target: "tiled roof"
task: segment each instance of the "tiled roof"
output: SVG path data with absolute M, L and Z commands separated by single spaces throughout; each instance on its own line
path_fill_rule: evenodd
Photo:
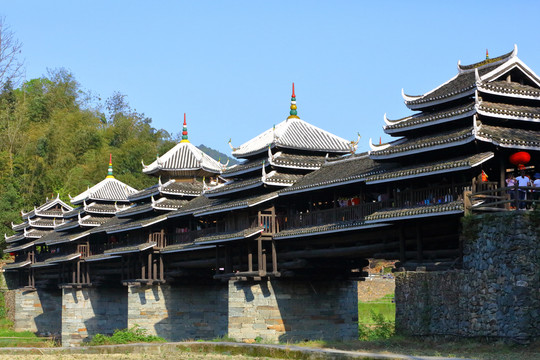
M 275 198 L 278 196 L 278 192 L 277 191 L 269 193 L 262 195 L 255 195 L 248 197 L 240 199 L 222 200 L 209 207 L 194 212 L 194 216 L 201 216 L 213 213 L 217 213 L 237 209 L 251 207 L 265 202 Z
M 167 246 L 160 250 L 160 253 L 164 253 L 175 252 L 183 250 L 187 251 L 190 250 L 204 249 L 206 247 L 203 247 L 197 244 L 190 242 L 191 243 L 187 243 L 175 244 Z
M 114 256 L 107 254 L 98 254 L 94 255 L 88 256 L 82 259 L 87 262 L 102 261 L 107 260 L 120 258 L 120 256 Z
M 109 234 L 129 231 L 142 228 L 148 227 L 155 224 L 163 221 L 167 219 L 167 214 L 159 215 L 141 219 L 128 219 L 127 221 L 114 224 L 112 223 L 107 225 L 103 230 Z
M 64 212 L 63 217 L 66 218 L 76 217 L 79 213 L 83 214 L 85 212 L 84 207 L 80 206 L 81 207 L 78 207 L 69 211 Z
M 55 264 L 60 262 L 64 262 L 73 260 L 77 259 L 81 257 L 81 253 L 70 253 L 72 254 L 62 255 L 51 257 L 43 261 L 32 264 L 31 267 L 38 267 L 46 265 Z
M 283 173 L 276 171 L 272 171 L 262 178 L 263 183 L 271 185 L 284 186 L 291 186 L 305 175 L 299 174 L 293 174 Z
M 512 96 L 516 96 L 520 97 L 540 99 L 540 89 L 528 85 L 524 85 L 515 82 L 499 81 L 490 82 L 482 83 L 478 85 L 479 90 L 483 91 L 498 93 Z
M 187 204 L 189 202 L 188 200 L 174 199 L 172 199 L 163 197 L 153 203 L 152 205 L 154 209 L 167 210 L 176 210 Z
M 311 151 L 335 153 L 340 153 L 344 154 L 351 151 L 351 142 L 341 138 L 304 121 L 300 119 L 291 118 L 280 123 L 273 128 L 269 129 L 256 137 L 241 145 L 233 150 L 233 155 L 238 158 L 242 158 L 251 156 L 267 150 L 268 146 Z
M 434 148 L 446 148 L 460 145 L 464 143 L 470 142 L 475 139 L 473 126 L 465 128 L 444 132 L 412 139 L 408 139 L 392 146 L 387 147 L 383 149 L 370 152 L 370 157 L 374 159 L 380 159 L 393 158 L 410 154 L 434 150 Z
M 27 220 L 32 227 L 43 228 L 48 228 L 52 229 L 53 228 L 57 225 L 63 223 L 63 219 L 59 219 L 57 222 L 55 219 L 47 218 L 37 218 L 36 220 L 32 220 L 31 218 Z
M 230 193 L 249 189 L 257 187 L 263 185 L 262 177 L 254 177 L 256 178 L 251 178 L 243 180 L 234 181 L 234 180 L 212 189 L 206 191 L 205 196 L 211 197 L 218 196 Z
M 255 227 L 233 232 L 221 233 L 213 234 L 208 236 L 200 237 L 195 239 L 195 243 L 203 243 L 207 244 L 212 243 L 238 240 L 248 238 L 260 234 L 265 228 L 258 226 L 260 227 Z
M 30 229 L 25 234 L 26 238 L 36 238 L 34 239 L 40 238 L 45 235 L 51 232 L 50 230 L 46 230 Z
M 128 196 L 128 200 L 131 201 L 141 200 L 142 199 L 149 198 L 152 196 L 158 195 L 160 192 L 160 186 L 159 184 L 155 184 L 155 185 L 132 194 Z
M 503 61 L 508 60 L 514 55 L 515 49 L 512 51 L 495 58 L 486 59 L 476 63 L 468 65 L 463 65 L 459 64 L 459 69 L 463 71 L 471 70 L 476 68 L 480 68 L 484 66 L 496 63 L 499 63 Z
M 141 244 L 129 246 L 121 247 L 105 250 L 105 254 L 113 255 L 114 254 L 120 254 L 143 251 L 154 247 L 157 245 L 156 242 L 146 242 Z
M 384 221 L 385 222 L 393 220 L 404 220 L 404 219 L 444 215 L 449 214 L 463 213 L 464 207 L 462 201 L 455 201 L 450 203 L 442 204 L 428 205 L 405 208 L 380 210 L 370 215 L 366 216 L 365 221 L 367 223 L 372 223 Z
M 171 218 L 183 216 L 192 214 L 197 211 L 208 208 L 216 204 L 219 204 L 221 201 L 217 199 L 210 199 L 205 196 L 199 196 L 188 202 L 185 206 L 177 210 L 172 211 L 167 214 L 167 218 Z
M 25 267 L 31 264 L 31 262 L 27 260 L 22 260 L 24 261 L 20 261 L 4 265 L 3 268 L 3 270 L 7 270 L 18 269 L 24 267 Z
M 389 165 L 378 165 L 365 154 L 359 154 L 342 159 L 326 163 L 321 168 L 306 175 L 291 187 L 284 189 L 280 191 L 280 196 L 286 195 L 299 192 L 309 191 L 316 188 L 321 188 L 333 186 L 337 186 L 351 182 L 356 182 L 363 181 L 368 176 L 380 172 Z
M 82 193 L 71 199 L 71 202 L 76 205 L 81 203 L 86 200 L 98 200 L 114 202 L 114 201 L 127 202 L 128 200 L 128 196 L 137 192 L 137 190 L 114 178 L 105 178 L 105 179 Z
M 476 87 L 476 77 L 474 71 L 469 71 L 465 72 L 461 72 L 452 79 L 424 95 L 412 97 L 415 99 L 405 101 L 406 105 L 414 108 L 425 105 L 428 106 L 431 102 L 438 101 L 445 101 L 453 98 L 465 96 L 473 94 Z M 480 76 L 484 75 L 498 67 L 501 64 L 497 64 L 489 65 L 478 68 L 478 71 Z
M 281 231 L 272 237 L 277 240 L 281 239 L 314 235 L 326 233 L 332 233 L 348 231 L 368 229 L 375 227 L 369 224 L 365 224 L 363 220 L 353 220 L 349 221 L 344 221 L 315 226 L 298 228 L 290 229 Z M 388 224 L 380 224 L 376 227 L 382 226 L 386 226 Z
M 148 174 L 152 174 L 160 172 L 177 174 L 188 173 L 199 170 L 210 173 L 217 174 L 221 173 L 223 166 L 218 162 L 190 143 L 188 142 L 180 142 L 162 156 L 157 158 L 154 162 L 147 166 L 144 166 L 143 173 Z
M 15 252 L 25 249 L 26 249 L 34 245 L 34 242 L 29 242 L 18 246 L 12 247 L 7 247 L 5 250 L 4 248 L 4 253 L 8 253 Z
M 44 217 L 53 217 L 51 218 L 58 217 L 62 217 L 63 213 L 61 209 L 55 209 L 41 210 L 37 209 L 35 212 L 36 217 L 37 216 Z M 71 209 L 73 209 L 72 208 L 66 205 L 66 210 Z
M 89 213 L 114 214 L 117 212 L 118 205 L 107 203 L 102 203 L 92 202 L 84 207 L 85 211 Z
M 201 194 L 203 189 L 203 184 L 197 181 L 193 182 L 169 181 L 168 183 L 164 184 L 161 189 L 162 194 L 178 195 L 193 196 L 197 196 Z
M 459 170 L 469 169 L 493 158 L 494 153 L 490 152 L 485 152 L 455 159 L 442 161 L 432 162 L 425 164 L 419 164 L 407 167 L 400 167 L 397 169 L 388 169 L 387 171 L 377 174 L 369 176 L 365 180 L 367 184 L 394 181 L 402 179 L 418 177 L 431 175 L 436 173 L 453 172 Z
M 47 236 L 42 238 L 39 242 L 36 242 L 36 244 L 46 243 L 48 245 L 52 245 L 70 242 L 83 238 L 91 234 L 90 230 L 86 229 L 79 229 L 76 231 L 72 232 L 52 233 Z
M 476 111 L 474 102 L 470 102 L 459 106 L 434 112 L 424 112 L 396 120 L 389 120 L 390 124 L 386 125 L 384 129 L 386 133 L 392 133 L 420 128 L 432 125 L 438 123 L 442 123 L 470 116 L 472 116 Z
M 254 160 L 246 161 L 228 168 L 221 174 L 225 177 L 230 177 L 253 171 L 261 171 L 263 164 L 263 159 L 258 158 Z M 266 158 L 265 167 L 270 165 L 267 158 Z
M 136 204 L 124 210 L 117 213 L 116 216 L 120 218 L 123 218 L 131 216 L 142 213 L 149 212 L 153 211 L 154 209 L 151 202 L 150 203 L 138 204 Z
M 25 221 L 19 224 L 13 224 L 12 222 L 12 228 L 14 231 L 18 231 L 23 230 L 23 229 L 28 227 L 29 226 L 28 221 Z
M 533 149 L 537 150 L 540 146 L 540 132 L 514 128 L 508 128 L 481 124 L 478 128 L 476 137 L 480 140 L 491 142 L 502 147 L 513 148 Z
M 479 113 L 484 113 L 493 114 L 499 117 L 502 117 L 514 119 L 529 119 L 538 122 L 540 119 L 540 107 L 519 106 L 507 104 L 497 103 L 482 101 L 479 105 L 478 109 Z
M 21 211 L 23 220 L 26 220 L 27 218 L 37 216 L 36 211 L 38 214 L 42 214 L 42 216 L 50 216 L 54 217 L 58 210 L 50 209 L 58 205 L 66 210 L 70 210 L 73 208 L 64 202 L 58 196 L 55 198 L 49 199 L 43 204 L 31 211 L 27 213 Z
M 288 168 L 303 169 L 312 170 L 320 168 L 325 162 L 325 155 L 309 155 L 289 154 L 282 151 L 278 151 L 271 159 L 271 163 L 276 166 Z
M 19 241 L 25 239 L 25 237 L 24 233 L 18 233 L 8 237 L 5 236 L 5 242 L 8 243 Z

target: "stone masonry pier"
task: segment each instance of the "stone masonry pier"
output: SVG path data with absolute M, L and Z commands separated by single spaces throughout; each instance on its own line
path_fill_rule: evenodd
M 416 335 L 451 335 L 463 337 L 487 337 L 508 339 L 516 342 L 525 343 L 540 335 L 540 220 L 537 213 L 520 212 L 493 214 L 465 218 L 463 233 L 463 269 L 443 272 L 404 272 L 396 274 L 396 328 L 398 332 Z
M 228 301 L 226 284 L 218 282 L 209 284 L 191 284 L 170 286 L 166 285 L 140 286 L 129 286 L 128 295 L 128 327 L 139 326 L 147 330 L 148 334 L 160 336 L 169 341 L 175 341 L 191 339 L 211 339 L 227 335 L 227 305 Z
M 16 289 L 15 292 L 15 302 L 14 331 L 31 331 L 41 335 L 54 336 L 60 335 L 62 328 L 62 303 L 61 290 L 46 290 L 42 289 L 36 290 Z
M 350 281 L 327 281 L 274 280 L 270 281 L 248 282 L 229 281 L 229 337 L 239 340 L 254 339 L 258 337 L 264 340 L 285 342 L 309 339 L 343 340 L 356 339 L 358 335 L 358 309 L 357 286 L 356 282 Z

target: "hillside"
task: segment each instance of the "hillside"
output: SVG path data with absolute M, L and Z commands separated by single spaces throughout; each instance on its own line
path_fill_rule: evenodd
M 230 157 L 214 149 L 208 147 L 203 144 L 200 145 L 196 147 L 198 148 L 210 156 L 214 159 L 220 161 L 224 164 L 229 160 L 229 166 L 231 166 L 240 163 L 237 159 Z

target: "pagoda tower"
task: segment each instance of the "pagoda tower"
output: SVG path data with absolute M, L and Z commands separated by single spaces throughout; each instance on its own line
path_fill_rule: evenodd
M 5 240 L 8 247 L 3 251 L 12 255 L 15 259 L 14 263 L 7 264 L 2 268 L 7 271 L 17 271 L 19 276 L 18 281 L 21 286 L 33 288 L 35 286 L 33 272 L 30 266 L 36 262 L 36 243 L 39 243 L 41 238 L 52 232 L 55 227 L 64 224 L 63 214 L 67 211 L 71 211 L 72 207 L 63 202 L 57 194 L 56 198 L 49 199 L 43 204 L 26 213 L 21 211 L 23 222 L 19 224 L 12 224 L 12 228 L 17 234 L 10 236 L 5 235 Z

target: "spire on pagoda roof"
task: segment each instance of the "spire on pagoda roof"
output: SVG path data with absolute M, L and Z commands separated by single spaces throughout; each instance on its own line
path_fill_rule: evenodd
M 106 177 L 106 178 L 110 178 L 114 179 L 112 164 L 112 152 L 110 155 L 110 159 L 108 169 L 108 173 Z
M 189 143 L 188 136 L 187 126 L 186 121 L 186 113 L 184 113 L 184 119 L 182 133 L 182 140 L 179 142 L 184 143 Z
M 290 114 L 287 119 L 296 118 L 294 119 L 299 119 L 299 117 L 297 115 L 296 96 L 295 95 L 294 81 L 292 84 L 292 92 L 290 110 Z

